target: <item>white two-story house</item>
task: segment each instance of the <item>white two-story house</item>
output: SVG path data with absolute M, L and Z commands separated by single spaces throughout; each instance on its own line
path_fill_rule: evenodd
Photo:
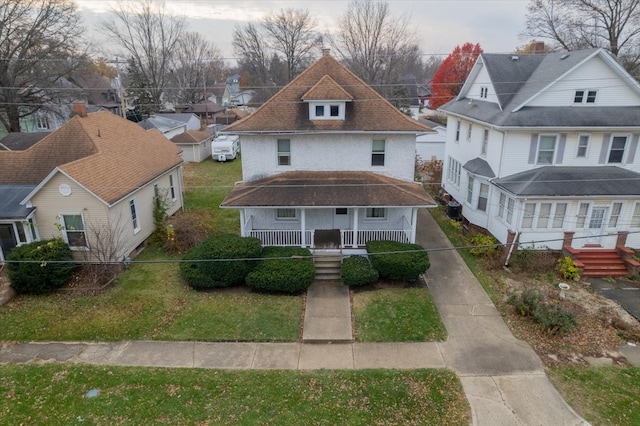
M 447 114 L 447 141 L 442 186 L 461 206 L 461 214 L 467 222 L 487 230 L 503 244 L 518 240 L 521 247 L 541 249 L 565 249 L 574 253 L 590 249 L 640 248 L 640 155 L 637 151 L 640 132 L 640 86 L 609 53 L 602 48 L 540 55 L 481 54 L 458 96 L 440 109 Z
M 434 206 L 434 202 L 414 179 L 416 135 L 431 131 L 427 127 L 403 114 L 325 51 L 323 56 L 249 116 L 225 128 L 223 132 L 240 135 L 243 181 L 236 185 L 220 207 L 240 209 L 242 235 L 259 237 L 264 245 L 291 245 L 314 248 L 338 248 L 355 251 L 361 250 L 368 240 L 379 239 L 415 242 L 417 211 L 421 208 Z

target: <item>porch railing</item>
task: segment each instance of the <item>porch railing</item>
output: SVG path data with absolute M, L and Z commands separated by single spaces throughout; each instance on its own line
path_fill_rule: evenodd
M 368 241 L 375 240 L 384 240 L 401 242 L 406 243 L 410 242 L 410 231 L 406 230 L 358 230 L 357 232 L 358 240 L 358 246 L 364 246 Z M 341 233 L 341 243 L 343 247 L 352 247 L 354 243 L 354 231 L 350 230 L 343 230 Z
M 253 230 L 249 232 L 249 236 L 260 239 L 263 246 L 302 246 L 302 234 L 300 230 Z M 310 230 L 305 230 L 305 238 L 306 246 L 313 246 L 313 232 Z

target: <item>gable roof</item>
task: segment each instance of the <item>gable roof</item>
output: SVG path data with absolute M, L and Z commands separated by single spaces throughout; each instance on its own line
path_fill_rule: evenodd
M 628 84 L 629 88 L 640 94 L 640 85 L 628 75 L 614 57 L 601 48 L 567 52 L 556 52 L 543 55 L 481 54 L 460 93 L 454 100 L 442 106 L 440 110 L 484 122 L 506 127 L 581 127 L 585 128 L 602 127 L 637 127 L 640 120 L 640 106 L 624 107 L 599 106 L 595 105 L 584 108 L 560 107 L 531 107 L 526 105 L 533 99 L 550 88 L 566 75 L 590 59 L 598 56 Z M 480 99 L 467 100 L 468 91 L 479 71 L 484 65 L 498 97 L 498 104 Z
M 433 207 L 435 203 L 419 184 L 397 179 L 371 172 L 357 171 L 292 171 L 278 174 L 267 178 L 235 185 L 220 207 L 238 208 L 243 207 L 294 207 L 299 206 L 314 207 L 373 207 L 408 206 Z
M 34 146 L 24 151 L 16 152 L 0 152 L 0 184 L 38 185 L 29 196 L 33 196 L 43 185 L 57 173 L 61 172 L 81 185 L 101 200 L 110 205 L 169 170 L 181 164 L 180 149 L 156 130 L 146 131 L 134 123 L 106 111 L 94 112 L 84 117 L 76 116 Z
M 545 166 L 493 180 L 496 185 L 517 196 L 619 196 L 640 195 L 640 174 L 632 171 L 615 166 L 589 167 L 555 166 Z
M 38 132 L 30 133 L 16 132 L 12 132 L 7 134 L 4 138 L 0 139 L 0 147 L 3 147 L 7 150 L 12 151 L 20 151 L 25 150 L 29 148 L 50 134 L 50 132 Z
M 185 132 L 177 135 L 172 138 L 171 137 L 171 141 L 177 144 L 198 144 L 204 141 L 213 137 L 213 135 L 207 132 L 201 131 L 191 130 Z
M 328 75 L 324 75 L 311 89 L 302 96 L 302 100 L 306 101 L 309 100 L 339 100 L 350 101 L 354 98 L 346 90 L 339 85 Z
M 325 54 L 266 102 L 251 115 L 225 128 L 224 132 L 235 133 L 287 132 L 310 131 L 386 132 L 422 133 L 430 129 L 402 113 L 374 90 L 329 54 Z M 330 77 L 339 87 L 353 98 L 352 102 L 346 102 L 345 120 L 309 120 L 309 106 L 303 102 L 303 97 L 326 76 Z
M 181 127 L 185 126 L 186 122 L 185 122 L 162 116 L 151 116 L 137 123 L 140 126 L 146 130 L 155 129 L 159 130 L 161 133 L 165 133 L 175 129 Z

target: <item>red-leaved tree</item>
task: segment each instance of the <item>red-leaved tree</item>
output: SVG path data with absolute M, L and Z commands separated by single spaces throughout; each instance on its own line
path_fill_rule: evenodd
M 460 46 L 456 46 L 451 54 L 444 60 L 442 64 L 436 72 L 432 80 L 432 94 L 430 100 L 430 108 L 436 109 L 454 98 L 460 91 L 477 58 L 483 51 L 479 44 L 473 44 L 468 42 Z

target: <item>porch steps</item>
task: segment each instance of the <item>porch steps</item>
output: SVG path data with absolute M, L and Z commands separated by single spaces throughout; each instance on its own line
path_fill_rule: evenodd
M 588 277 L 616 277 L 627 276 L 629 273 L 623 260 L 615 249 L 603 249 L 589 248 L 591 249 L 578 250 L 574 255 L 574 259 L 584 266 L 582 266 L 583 271 L 581 276 Z
M 314 264 L 316 272 L 315 277 L 316 280 L 340 280 L 341 278 L 340 272 L 342 263 L 342 254 L 341 250 L 313 250 L 313 256 Z

